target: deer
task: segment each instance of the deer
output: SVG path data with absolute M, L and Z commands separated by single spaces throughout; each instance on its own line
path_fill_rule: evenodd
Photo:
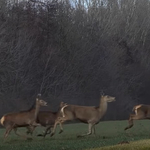
M 67 105 L 66 103 L 62 102 L 61 102 L 59 106 L 59 110 L 57 112 L 45 111 L 40 111 L 38 114 L 36 122 L 40 124 L 41 126 L 46 127 L 46 129 L 44 133 L 42 134 L 38 134 L 38 136 L 42 136 L 45 137 L 46 135 L 51 133 L 51 130 L 54 125 L 56 118 L 59 116 L 61 108 L 66 105 Z M 32 134 L 32 133 L 36 127 L 37 126 L 31 126 L 33 127 L 29 127 L 27 133 L 28 135 L 29 133 Z M 59 134 L 62 133 L 63 129 L 61 121 L 59 124 L 60 124 L 60 129 Z
M 51 134 L 52 137 L 55 133 L 55 129 L 56 131 L 57 124 L 67 122 L 65 121 L 78 120 L 81 122 L 88 124 L 88 133 L 80 135 L 77 137 L 81 137 L 85 136 L 90 135 L 93 133 L 95 134 L 95 125 L 99 123 L 101 118 L 104 116 L 107 110 L 107 103 L 115 101 L 115 97 L 110 96 L 106 95 L 101 95 L 100 102 L 100 103 L 98 107 L 94 106 L 88 106 L 70 105 L 66 105 L 61 108 L 61 116 L 58 117 L 55 122 L 54 127 Z
M 47 102 L 45 102 L 45 101 L 41 99 L 41 94 L 38 94 L 36 100 L 35 105 L 34 107 L 36 108 L 32 108 L 26 111 L 23 111 L 10 113 L 3 115 L 0 121 L 1 125 L 5 127 L 4 139 L 6 139 L 12 130 L 14 130 L 15 134 L 19 136 L 23 136 L 18 133 L 17 132 L 17 128 L 20 127 L 25 127 L 40 126 L 40 124 L 36 122 L 38 113 L 39 113 L 39 110 L 41 106 L 47 106 Z
M 123 130 L 126 130 L 133 127 L 134 123 L 133 125 L 133 120 L 139 120 L 146 119 L 150 119 L 150 105 L 138 104 L 140 105 L 135 105 L 132 110 L 133 112 L 134 110 L 135 114 L 130 114 L 128 122 L 130 124 Z

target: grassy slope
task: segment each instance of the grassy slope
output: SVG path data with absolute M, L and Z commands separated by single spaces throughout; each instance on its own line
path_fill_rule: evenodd
M 95 148 L 91 150 L 150 150 L 150 140 L 137 140 L 139 141 L 129 142 L 129 144 L 121 144 L 123 145 L 119 144 L 114 146 L 108 146 L 100 148 Z
M 28 141 L 16 136 L 13 132 L 9 136 L 7 140 L 8 141 L 3 142 L 3 137 L 4 129 L 0 129 L 0 150 L 39 150 L 73 150 L 88 149 L 86 150 L 92 149 L 97 150 L 106 149 L 138 149 L 150 147 L 150 143 L 149 145 L 150 140 L 145 140 L 150 138 L 150 122 L 147 120 L 143 121 L 136 121 L 135 126 L 131 129 L 127 131 L 123 131 L 124 127 L 126 127 L 127 123 L 127 121 L 114 121 L 100 122 L 96 127 L 96 136 L 93 135 L 88 137 L 82 138 L 76 138 L 77 135 L 87 132 L 87 125 L 85 124 L 76 124 L 64 125 L 64 133 L 60 134 L 59 136 L 58 131 L 58 129 L 56 135 L 50 139 L 49 134 L 44 140 L 43 138 L 34 136 L 32 141 Z M 127 144 L 119 145 L 117 144 L 123 141 L 127 141 L 131 144 Z M 35 134 L 42 132 L 41 128 L 37 128 L 35 132 Z M 26 132 L 22 128 L 20 132 Z M 133 142 L 138 140 L 142 140 L 141 141 L 135 142 Z

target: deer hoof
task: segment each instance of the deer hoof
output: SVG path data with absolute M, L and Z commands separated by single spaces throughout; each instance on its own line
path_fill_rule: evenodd
M 77 138 L 81 138 L 82 136 L 81 135 L 77 135 Z
M 44 136 L 41 134 L 37 134 L 37 136 Z
M 63 131 L 64 130 L 60 130 L 59 134 L 61 134 Z
M 54 134 L 55 133 L 51 133 L 50 137 L 51 135 L 51 138 Z
M 124 130 L 126 131 L 128 128 L 127 126 Z

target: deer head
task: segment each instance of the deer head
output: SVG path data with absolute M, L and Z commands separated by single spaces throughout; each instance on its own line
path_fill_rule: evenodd
M 110 96 L 106 95 L 105 96 L 101 96 L 102 99 L 103 97 L 103 100 L 107 102 L 111 102 L 115 101 L 115 97 Z
M 61 102 L 60 104 L 60 108 L 61 108 L 66 105 L 68 104 L 64 102 Z
M 47 106 L 47 102 L 41 99 L 41 94 L 38 94 L 36 99 L 36 103 L 41 106 Z

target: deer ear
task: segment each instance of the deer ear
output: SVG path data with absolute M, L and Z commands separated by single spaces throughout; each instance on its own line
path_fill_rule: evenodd
M 60 102 L 60 106 L 61 108 L 64 104 L 64 102 Z
M 64 102 L 61 102 L 60 105 L 60 107 L 62 107 L 68 104 Z
M 37 96 L 37 98 L 40 98 L 41 96 L 40 92 Z
M 103 95 L 104 97 L 104 91 L 102 89 L 100 93 L 102 97 Z
M 37 102 L 41 97 L 41 94 L 39 93 L 36 98 Z

